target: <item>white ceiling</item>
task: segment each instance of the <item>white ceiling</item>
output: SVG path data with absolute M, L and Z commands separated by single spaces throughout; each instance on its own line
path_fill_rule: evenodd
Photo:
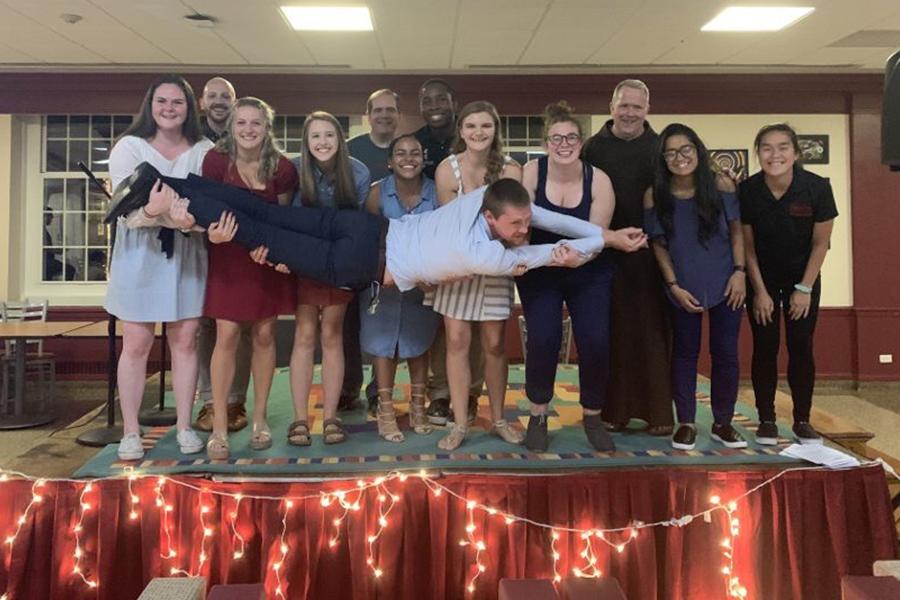
M 483 71 L 599 72 L 623 70 L 702 72 L 794 71 L 799 72 L 853 72 L 881 70 L 887 57 L 900 47 L 900 3 L 896 0 L 798 0 L 792 4 L 816 6 L 816 12 L 791 28 L 775 33 L 702 33 L 699 28 L 729 3 L 699 0 L 348 0 L 346 4 L 368 4 L 375 24 L 374 32 L 333 33 L 292 31 L 281 16 L 276 0 L 0 0 L 0 70 L 130 69 L 144 70 L 173 65 L 184 71 L 218 66 L 251 71 L 373 71 L 441 73 L 471 69 Z M 219 22 L 212 28 L 200 28 L 182 17 L 196 11 L 214 16 Z M 82 20 L 71 25 L 59 18 L 66 12 L 82 16 Z M 854 39 L 866 44 L 897 44 L 893 47 L 854 47 Z M 336 4 L 327 0 L 284 2 L 295 4 Z M 851 39 L 835 47 L 829 46 L 853 34 Z M 735 0 L 736 5 L 761 3 Z

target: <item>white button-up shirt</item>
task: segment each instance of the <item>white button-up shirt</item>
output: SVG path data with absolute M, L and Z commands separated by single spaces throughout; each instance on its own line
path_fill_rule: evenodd
M 600 253 L 604 245 L 602 229 L 587 221 L 557 213 L 532 205 L 531 226 L 575 239 L 563 240 L 555 244 L 530 245 L 507 247 L 500 241 L 492 239 L 489 227 L 482 213 L 482 202 L 486 186 L 460 196 L 437 210 L 390 221 L 386 242 L 386 265 L 400 291 L 410 290 L 419 283 L 434 284 L 445 280 L 474 275 L 513 275 L 518 265 L 525 265 L 530 269 L 546 266 L 552 261 L 552 249 L 563 242 L 582 254 Z

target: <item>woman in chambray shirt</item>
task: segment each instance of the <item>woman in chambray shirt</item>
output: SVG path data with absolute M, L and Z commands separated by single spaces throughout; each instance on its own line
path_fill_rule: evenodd
M 373 294 L 371 290 L 362 292 L 360 300 L 361 342 L 364 351 L 374 356 L 374 365 L 378 390 L 377 422 L 379 434 L 388 441 L 401 442 L 404 438 L 397 425 L 393 402 L 394 381 L 398 361 L 406 359 L 410 375 L 410 425 L 417 434 L 428 434 L 433 430 L 425 414 L 424 398 L 428 369 L 428 350 L 434 339 L 441 316 L 423 304 L 424 292 L 418 288 L 402 292 L 395 287 L 381 288 L 376 311 L 368 311 Z M 394 139 L 389 146 L 389 164 L 392 174 L 372 186 L 366 205 L 367 211 L 393 219 L 433 211 L 438 207 L 434 182 L 422 173 L 424 165 L 422 146 L 413 134 L 407 134 Z

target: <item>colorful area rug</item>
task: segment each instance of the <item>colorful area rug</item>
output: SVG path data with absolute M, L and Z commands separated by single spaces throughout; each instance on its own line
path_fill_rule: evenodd
M 398 368 L 395 403 L 406 442 L 389 443 L 378 436 L 375 421 L 369 418 L 364 407 L 341 415 L 349 437 L 346 443 L 326 446 L 322 441 L 321 390 L 317 379 L 310 400 L 310 425 L 313 436 L 313 446 L 302 448 L 287 444 L 286 429 L 294 419 L 286 369 L 276 373 L 268 407 L 268 421 L 273 433 L 273 447 L 259 452 L 249 448 L 250 427 L 230 435 L 231 457 L 226 461 L 209 460 L 204 453 L 183 456 L 178 450 L 174 429 L 158 428 L 144 432 L 145 457 L 142 461 L 119 462 L 114 444 L 106 447 L 74 473 L 76 477 L 100 477 L 121 473 L 127 466 L 151 474 L 204 473 L 247 475 L 335 476 L 403 469 L 429 469 L 508 472 L 533 471 L 541 473 L 628 466 L 729 466 L 794 462 L 778 455 L 784 445 L 790 444 L 783 429 L 779 447 L 761 447 L 752 442 L 757 423 L 754 409 L 739 401 L 734 423 L 750 444 L 747 449 L 728 449 L 710 439 L 711 417 L 708 382 L 702 379 L 698 385 L 697 444 L 694 451 L 678 451 L 671 448 L 669 437 L 653 437 L 641 432 L 639 421 L 633 421 L 627 431 L 612 435 L 618 450 L 611 453 L 595 452 L 586 440 L 581 423 L 577 366 L 561 365 L 559 369 L 549 422 L 550 445 L 547 453 L 532 453 L 523 447 L 509 444 L 490 433 L 490 414 L 487 396 L 480 397 L 478 416 L 461 448 L 449 454 L 437 448 L 437 441 L 447 433 L 442 426 L 429 435 L 418 435 L 410 430 L 407 416 L 409 388 L 406 367 Z M 507 420 L 525 430 L 529 412 L 524 390 L 524 367 L 511 366 L 504 412 Z M 167 404 L 174 403 L 170 393 Z

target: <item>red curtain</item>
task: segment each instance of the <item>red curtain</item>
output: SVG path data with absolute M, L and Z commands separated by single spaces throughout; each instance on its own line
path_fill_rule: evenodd
M 377 488 L 365 492 L 358 511 L 351 511 L 338 529 L 341 538 L 329 548 L 341 510 L 336 502 L 325 508 L 315 494 L 355 488 L 355 482 L 226 484 L 181 477 L 162 486 L 163 507 L 156 506 L 158 478 L 127 480 L 98 481 L 87 494 L 82 483 L 50 482 L 36 489 L 42 500 L 32 505 L 13 543 L 0 546 L 0 589 L 10 599 L 135 599 L 151 577 L 168 576 L 173 568 L 205 576 L 210 583 L 265 581 L 268 597 L 276 597 L 275 563 L 286 598 L 394 598 L 399 599 L 496 598 L 499 578 L 553 578 L 551 531 L 533 524 L 504 522 L 502 511 L 563 528 L 612 528 L 661 521 L 708 510 L 712 493 L 727 503 L 779 472 L 771 470 L 716 471 L 656 468 L 538 476 L 453 475 L 435 480 L 463 497 L 502 512 L 492 515 L 446 493 L 436 494 L 415 477 L 386 482 L 387 501 L 381 505 Z M 895 558 L 897 546 L 885 476 L 878 466 L 844 471 L 791 471 L 738 502 L 734 516 L 740 520 L 740 533 L 734 540 L 734 571 L 752 599 L 840 598 L 840 576 L 870 574 L 873 560 Z M 645 529 L 621 552 L 592 537 L 597 565 L 604 575 L 616 576 L 630 599 L 726 598 L 722 540 L 729 529 L 724 511 L 716 511 L 709 522 L 697 517 L 691 524 Z M 0 540 L 12 535 L 33 494 L 31 481 L 12 480 L 0 483 Z M 562 575 L 588 563 L 581 555 L 586 543 L 580 535 L 561 532 L 556 545 Z M 475 526 L 472 537 L 487 543 L 480 559 L 485 568 L 469 594 L 465 589 L 476 572 L 474 545 L 460 546 L 470 522 Z M 369 538 L 378 528 L 379 507 L 390 505 L 389 494 L 397 497 L 383 533 L 372 544 L 373 567 L 368 566 Z M 242 498 L 241 502 L 214 492 L 279 497 L 313 495 L 288 509 L 283 501 Z M 73 570 L 76 561 L 74 529 L 81 518 L 79 565 L 87 578 L 100 584 L 90 589 Z M 233 557 L 240 545 L 232 530 L 232 523 L 246 543 L 242 558 Z M 629 534 L 606 535 L 616 545 Z M 283 518 L 287 554 L 282 558 Z M 177 556 L 168 559 L 169 538 Z M 91 507 L 81 516 L 81 500 Z M 384 571 L 378 579 L 372 575 L 375 567 Z

